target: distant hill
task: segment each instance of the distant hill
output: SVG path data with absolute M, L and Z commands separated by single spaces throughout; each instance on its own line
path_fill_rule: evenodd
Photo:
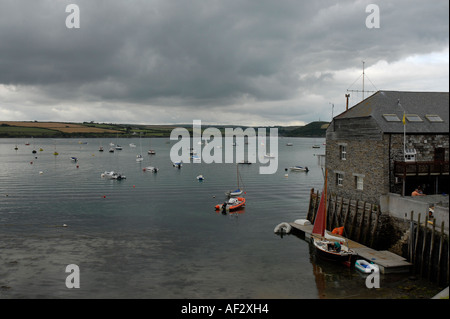
M 63 137 L 108 137 L 112 136 L 131 137 L 135 136 L 150 137 L 169 137 L 172 130 L 177 127 L 184 127 L 191 132 L 192 128 L 192 124 L 164 125 L 149 125 L 101 123 L 88 122 L 80 123 L 44 122 L 32 121 L 26 122 L 0 121 L 0 137 L 46 137 L 50 138 Z M 308 124 L 304 126 L 277 126 L 279 136 L 292 137 L 324 137 L 329 122 L 317 121 Z M 226 127 L 234 128 L 230 125 L 220 125 L 214 126 L 220 130 L 223 135 Z M 202 129 L 213 126 L 204 125 Z M 247 127 L 237 126 L 244 129 Z
M 289 131 L 285 131 L 283 135 L 283 136 L 298 137 L 325 137 L 326 133 L 326 130 L 329 124 L 329 122 L 321 121 L 315 121 L 317 122 L 312 122 L 304 126 L 298 127 Z

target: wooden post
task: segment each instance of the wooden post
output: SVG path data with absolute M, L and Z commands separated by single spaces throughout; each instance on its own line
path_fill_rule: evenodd
M 379 217 L 380 213 L 379 207 L 377 205 L 377 211 L 376 218 L 373 230 L 372 231 L 371 239 L 370 243 L 370 247 L 373 247 L 374 239 L 375 241 L 375 236 L 378 224 Z
M 371 225 L 371 217 L 373 209 L 373 204 L 370 204 L 370 209 L 369 211 L 368 220 L 364 236 L 364 240 L 363 242 L 365 245 L 368 241 L 368 235 L 370 231 Z
M 427 237 L 427 229 L 428 219 L 428 215 L 425 216 L 424 232 L 424 236 L 422 245 L 421 262 L 421 276 L 423 276 L 424 270 L 424 265 L 425 253 Z
M 344 234 L 347 234 L 347 232 L 345 231 L 346 227 L 348 231 L 347 220 L 348 220 L 348 216 L 350 209 L 350 204 L 351 200 L 349 199 L 348 198 L 348 202 L 344 218 L 343 227 L 344 225 Z
M 420 225 L 421 213 L 418 214 L 417 228 L 415 242 L 414 246 L 414 250 L 413 257 L 414 255 L 413 267 L 416 269 L 418 250 L 418 244 L 420 232 Z
M 341 197 L 339 209 L 339 213 L 337 219 L 338 225 L 339 227 L 343 226 L 341 224 L 342 213 L 343 203 L 343 197 Z
M 439 247 L 438 260 L 437 278 L 437 282 L 438 286 L 440 284 L 441 268 L 441 263 L 443 250 L 444 232 L 444 221 L 442 221 L 441 226 L 441 230 Z
M 352 222 L 350 232 L 350 238 L 352 238 L 354 228 L 355 228 L 359 206 L 359 200 L 356 200 L 355 211 L 354 215 L 352 219 Z
M 364 220 L 366 207 L 366 203 L 364 200 L 363 204 L 363 208 L 361 217 L 359 225 L 358 233 L 357 238 L 357 242 L 360 242 L 360 240 L 362 229 L 364 224 Z
M 414 215 L 414 211 L 411 211 L 410 214 L 410 234 L 408 252 L 409 261 L 411 262 L 413 261 L 414 239 L 414 221 L 413 217 Z
M 429 278 L 430 280 L 433 267 L 432 266 L 432 255 L 433 257 L 435 238 L 434 240 L 435 234 L 435 218 L 433 218 L 432 230 L 431 237 L 431 243 L 428 261 L 428 280 Z
M 308 209 L 307 216 L 307 218 L 305 219 L 310 220 L 311 216 L 311 210 L 313 205 L 314 189 L 313 187 L 310 191 L 310 197 Z

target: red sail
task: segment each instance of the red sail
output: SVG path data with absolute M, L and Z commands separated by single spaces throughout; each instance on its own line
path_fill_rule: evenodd
M 325 199 L 326 195 L 325 191 L 323 191 L 321 196 L 320 201 L 315 220 L 312 233 L 315 234 L 319 235 L 323 237 L 324 235 L 325 230 L 326 226 L 326 206 Z

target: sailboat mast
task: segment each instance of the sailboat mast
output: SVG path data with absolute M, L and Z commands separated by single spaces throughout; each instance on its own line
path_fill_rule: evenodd
M 327 221 L 327 176 L 328 172 L 326 167 L 325 170 L 325 181 L 323 197 L 324 195 L 324 212 L 323 229 L 324 233 L 326 231 Z

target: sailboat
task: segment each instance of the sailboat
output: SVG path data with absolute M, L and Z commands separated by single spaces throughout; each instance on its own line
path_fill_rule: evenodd
M 327 216 L 326 218 L 327 210 L 326 206 L 327 190 L 327 169 L 325 172 L 325 185 L 323 190 L 314 224 L 311 239 L 317 256 L 321 257 L 328 260 L 345 262 L 346 261 L 350 261 L 355 252 L 350 249 L 349 248 L 344 237 L 331 236 L 327 235 L 326 224 Z
M 234 197 L 242 195 L 244 191 L 240 188 L 240 183 L 239 167 L 240 166 L 236 165 L 237 171 L 237 189 L 233 191 L 230 191 L 226 192 L 226 195 L 230 197 Z
M 141 135 L 140 136 L 139 140 L 140 142 L 140 155 L 139 153 L 136 157 L 136 162 L 141 162 L 143 161 L 142 150 Z

